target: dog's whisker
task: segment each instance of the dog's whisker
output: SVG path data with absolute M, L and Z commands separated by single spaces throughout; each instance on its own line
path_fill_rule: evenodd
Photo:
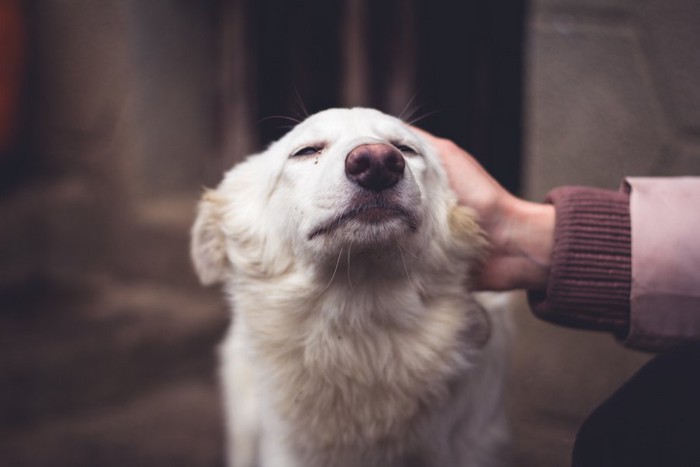
M 400 254 L 404 268 L 405 273 L 408 281 L 414 286 L 415 289 L 416 285 L 410 275 L 405 259 L 403 252 L 403 249 L 400 244 L 397 244 L 398 250 Z
M 259 122 L 256 123 L 261 123 L 268 120 L 275 119 L 279 119 L 286 120 L 296 123 L 294 124 L 298 124 L 302 122 L 300 119 L 288 116 L 278 115 L 273 115 L 271 116 L 265 117 L 257 121 Z
M 402 249 L 416 259 L 420 259 L 420 256 L 417 255 L 400 243 L 398 243 L 399 248 Z
M 412 118 L 410 121 L 406 122 L 410 125 L 414 125 L 419 122 L 428 117 L 440 112 L 442 112 L 442 109 L 436 109 L 436 110 L 422 114 L 416 118 Z
M 319 294 L 320 295 L 324 293 L 331 285 L 335 277 L 339 267 L 341 257 L 343 252 L 343 248 L 341 248 L 337 259 L 336 264 L 330 279 L 328 283 Z
M 354 289 L 353 288 L 350 271 L 350 258 L 351 248 L 352 247 L 348 246 L 347 261 L 347 266 L 346 264 L 347 270 L 347 277 L 349 286 L 352 291 Z
M 404 107 L 400 113 L 398 117 L 401 120 L 405 121 L 411 118 L 413 113 L 417 110 L 418 107 L 411 109 L 411 105 L 420 92 L 420 89 L 413 94 Z
M 301 109 L 302 113 L 301 117 L 304 119 L 308 118 L 309 114 L 309 113 L 297 88 L 294 85 L 294 89 L 297 101 Z

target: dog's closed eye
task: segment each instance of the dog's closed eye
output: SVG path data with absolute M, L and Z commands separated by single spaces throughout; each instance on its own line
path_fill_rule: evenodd
M 391 144 L 395 147 L 405 155 L 417 155 L 418 151 L 412 147 L 404 144 L 394 142 L 394 143 Z
M 290 157 L 296 157 L 309 156 L 313 155 L 318 154 L 323 150 L 323 146 L 319 145 L 312 146 L 307 146 L 300 149 L 292 153 Z

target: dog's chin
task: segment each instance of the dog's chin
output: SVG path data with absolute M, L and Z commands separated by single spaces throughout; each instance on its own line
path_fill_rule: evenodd
M 372 248 L 384 248 L 388 245 L 411 236 L 418 230 L 421 224 L 421 217 L 413 210 L 397 206 L 362 205 L 346 211 L 322 223 L 312 230 L 308 236 L 308 240 L 314 242 L 332 243 L 336 246 L 344 246 Z

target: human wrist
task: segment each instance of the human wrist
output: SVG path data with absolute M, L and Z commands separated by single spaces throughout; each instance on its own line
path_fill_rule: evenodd
M 520 229 L 516 233 L 521 253 L 525 261 L 529 262 L 531 268 L 525 268 L 522 272 L 521 283 L 523 288 L 540 290 L 546 288 L 549 277 L 552 251 L 554 240 L 555 218 L 555 208 L 549 204 L 531 202 L 520 200 L 518 211 Z
M 504 204 L 501 233 L 498 243 L 495 247 L 499 254 L 510 259 L 512 266 L 505 271 L 508 276 L 505 281 L 510 283 L 512 288 L 522 288 L 530 290 L 542 290 L 546 288 L 550 270 L 551 258 L 554 239 L 555 215 L 555 210 L 552 205 L 527 201 L 512 196 Z

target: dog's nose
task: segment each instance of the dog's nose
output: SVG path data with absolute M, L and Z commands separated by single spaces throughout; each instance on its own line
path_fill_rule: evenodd
M 380 191 L 392 187 L 402 178 L 405 167 L 405 161 L 403 156 L 394 146 L 387 144 L 379 143 L 375 144 L 364 144 L 355 148 L 347 155 L 345 163 L 345 173 L 350 180 L 364 188 L 375 191 Z

